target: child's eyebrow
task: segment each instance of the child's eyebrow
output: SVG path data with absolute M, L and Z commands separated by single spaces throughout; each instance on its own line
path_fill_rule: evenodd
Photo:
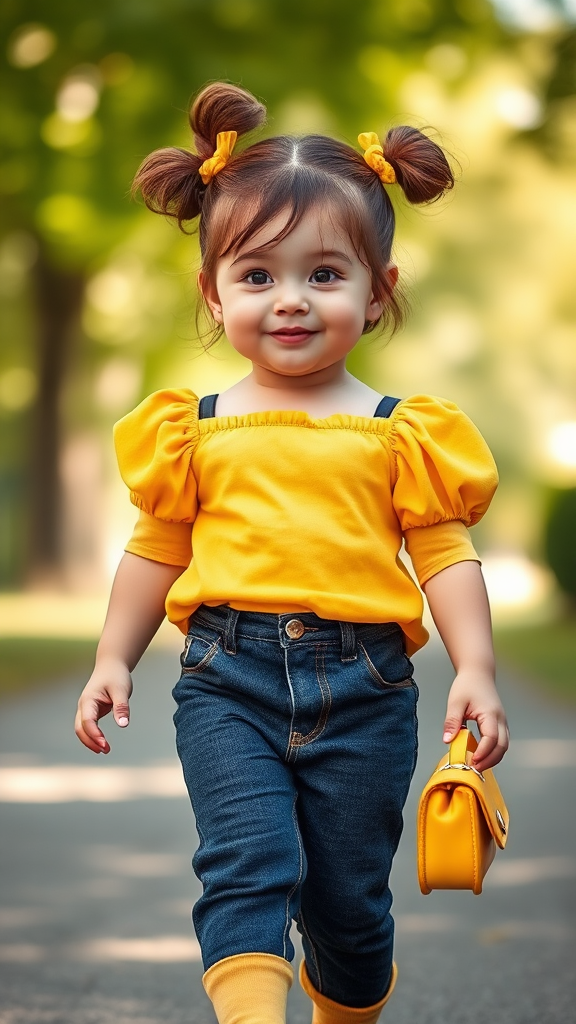
M 327 259 L 339 259 L 351 265 L 352 261 L 346 253 L 340 250 L 335 249 L 331 250 L 320 250 L 304 254 L 304 256 L 312 261 L 323 261 Z M 268 248 L 264 247 L 260 249 L 256 249 L 244 254 L 241 254 L 233 260 L 231 266 L 248 261 L 252 262 L 257 259 L 269 256 L 274 252 L 275 246 Z
M 352 261 L 346 253 L 340 250 L 334 249 L 330 250 L 322 250 L 310 254 L 311 258 L 321 260 L 337 258 L 351 265 Z

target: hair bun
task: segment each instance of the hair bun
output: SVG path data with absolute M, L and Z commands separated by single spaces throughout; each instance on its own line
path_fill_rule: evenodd
M 239 137 L 258 127 L 264 123 L 266 118 L 266 108 L 251 94 L 238 86 L 218 82 L 205 87 L 196 98 L 191 108 L 189 118 L 197 152 L 204 160 L 214 153 L 218 132 L 235 130 Z
M 172 147 L 154 151 L 142 163 L 135 176 L 132 187 L 133 194 L 139 190 L 147 207 L 154 212 L 176 218 L 181 229 L 183 221 L 194 219 L 200 212 L 204 189 L 199 173 L 202 158 L 186 150 Z
M 430 202 L 439 198 L 454 186 L 454 177 L 446 156 L 440 146 L 419 130 L 410 126 L 398 126 L 389 130 L 383 147 L 385 159 L 393 166 L 397 180 L 409 201 L 416 204 Z
M 194 219 L 201 211 L 205 188 L 198 171 L 204 160 L 213 155 L 217 144 L 217 135 L 221 132 L 234 130 L 241 136 L 261 125 L 266 119 L 266 109 L 250 93 L 239 87 L 224 83 L 214 83 L 204 88 L 196 98 L 191 108 L 189 118 L 193 133 L 197 154 L 174 147 L 156 150 L 145 159 L 136 173 L 132 188 L 133 193 L 140 191 L 147 207 L 153 211 L 175 218 L 181 229 L 183 221 Z

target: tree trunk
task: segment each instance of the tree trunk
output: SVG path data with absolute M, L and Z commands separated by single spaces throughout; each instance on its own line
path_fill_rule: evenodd
M 61 269 L 49 263 L 41 248 L 33 270 L 36 307 L 38 394 L 31 437 L 30 470 L 30 501 L 28 563 L 28 577 L 31 582 L 57 583 L 61 572 L 61 525 L 62 499 L 59 468 L 59 460 L 62 432 L 60 398 L 69 360 L 73 338 L 77 331 L 83 298 L 84 278 L 80 273 Z

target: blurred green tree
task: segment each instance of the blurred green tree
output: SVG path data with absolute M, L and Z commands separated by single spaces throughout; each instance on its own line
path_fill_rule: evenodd
M 80 315 L 87 276 L 103 264 L 109 251 L 130 232 L 139 212 L 127 199 L 128 185 L 141 159 L 152 149 L 181 138 L 187 99 L 208 80 L 225 79 L 241 83 L 265 99 L 274 115 L 293 96 L 318 96 L 337 130 L 353 140 L 360 129 L 377 125 L 394 113 L 398 88 L 404 75 L 421 64 L 424 54 L 436 44 L 438 60 L 454 61 L 459 49 L 471 54 L 496 49 L 507 34 L 497 21 L 490 0 L 357 0 L 352 8 L 348 0 L 291 0 L 153 0 L 54 0 L 48 7 L 39 0 L 4 0 L 0 14 L 1 33 L 7 44 L 0 69 L 0 143 L 2 147 L 0 190 L 5 197 L 0 216 L 0 236 L 11 239 L 31 265 L 31 319 L 25 328 L 34 332 L 38 392 L 28 425 L 20 415 L 11 448 L 27 447 L 28 531 L 25 547 L 28 573 L 54 573 L 60 564 L 60 501 L 58 457 L 62 434 L 62 390 L 75 347 L 88 344 L 80 329 Z M 20 512 L 15 518 L 22 521 L 22 488 L 12 487 Z M 18 573 L 13 561 L 9 574 Z
M 545 556 L 562 590 L 571 600 L 572 610 L 576 609 L 576 487 L 557 491 L 553 496 L 544 530 Z

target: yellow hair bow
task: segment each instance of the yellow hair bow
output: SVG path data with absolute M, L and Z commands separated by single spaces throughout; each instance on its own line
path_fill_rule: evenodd
M 230 158 L 237 139 L 237 131 L 225 131 L 217 134 L 217 147 L 212 157 L 205 160 L 199 168 L 199 173 L 205 185 L 226 166 Z
M 383 149 L 375 132 L 361 133 L 358 137 L 358 141 L 364 152 L 363 156 L 368 165 L 373 169 L 383 183 L 388 184 L 395 183 L 397 179 L 394 168 L 384 157 L 383 153 Z

